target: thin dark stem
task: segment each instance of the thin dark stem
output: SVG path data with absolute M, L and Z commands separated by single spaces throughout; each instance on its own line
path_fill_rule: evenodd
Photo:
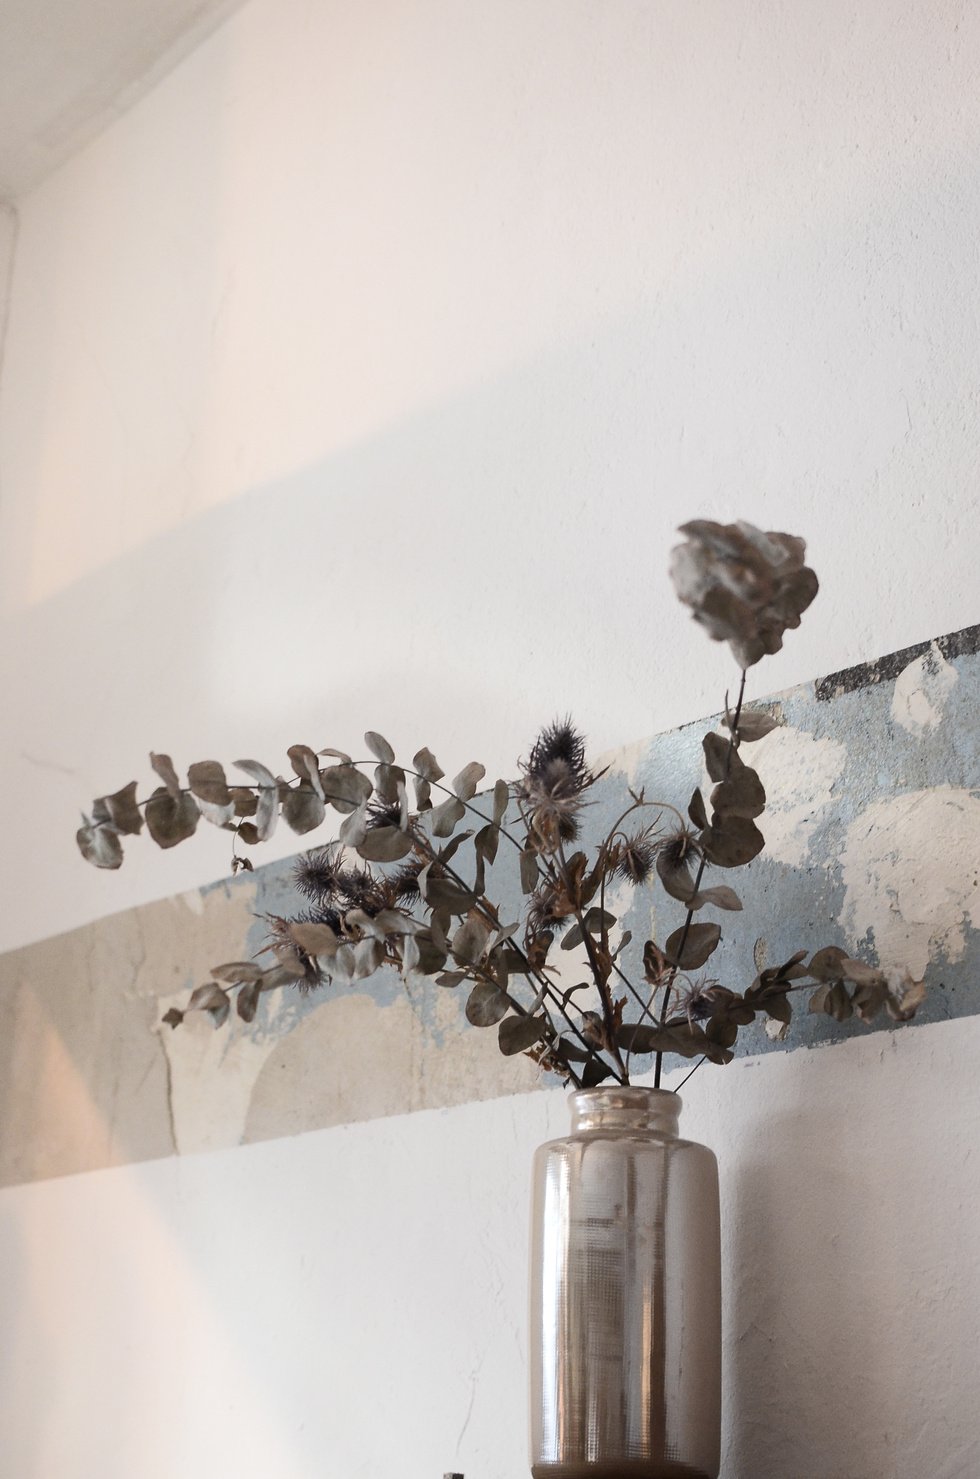
M 736 748 L 738 727 L 745 691 L 747 672 L 742 669 L 738 698 L 734 715 L 730 722 L 729 744 L 726 751 L 723 781 L 727 780 L 730 770 L 731 760 Z M 677 952 L 677 961 L 682 960 L 685 946 L 694 917 L 695 910 L 689 907 Z M 662 1008 L 662 1018 L 665 1024 L 671 991 L 679 966 L 675 965 L 667 982 Z M 698 893 L 708 860 L 702 852 L 693 888 L 694 895 Z M 659 1089 L 661 1080 L 663 1052 L 657 1052 L 655 1066 L 654 1087 Z
M 607 1049 L 618 1073 L 616 1075 L 622 1085 L 628 1083 L 628 1075 L 615 1035 L 615 1027 L 611 996 L 608 986 L 608 976 L 603 980 L 602 969 L 595 950 L 595 944 L 585 924 L 581 907 L 576 904 L 573 908 L 574 917 L 579 926 L 601 1002 L 607 1042 Z M 558 845 L 558 854 L 560 863 L 567 876 L 567 864 L 560 839 Z
M 650 1004 L 630 980 L 616 962 L 612 959 L 612 969 L 631 995 L 640 1008 L 641 1014 L 640 1020 L 647 1016 L 655 1023 Z M 548 855 L 539 855 L 539 861 L 543 865 L 546 876 L 553 886 L 557 886 L 560 881 L 557 871 Z M 669 803 L 655 802 L 634 802 L 614 824 L 612 836 L 618 828 L 621 821 L 640 805 L 647 806 L 651 805 L 676 810 Z M 525 830 L 529 831 L 529 824 L 519 800 L 518 807 Z M 604 909 L 605 872 L 603 872 L 600 907 Z M 608 951 L 608 932 L 604 930 L 606 951 Z M 625 1065 L 623 1065 L 623 1072 L 628 1075 Z M 590 966 L 595 970 L 593 963 L 590 957 Z M 605 847 L 609 840 L 608 835 L 606 841 Z
M 706 1056 L 702 1056 L 673 1092 L 679 1093 L 680 1091 L 693 1075 L 707 1060 Z
M 508 942 L 519 956 L 525 968 L 524 973 L 527 980 L 538 985 L 551 1005 L 558 1011 L 575 1037 L 587 1050 L 591 1050 L 591 1046 L 575 1026 L 560 997 L 544 975 L 536 970 L 521 947 L 513 939 Z M 465 891 L 470 892 L 465 880 L 447 863 L 440 859 L 427 839 L 415 833 L 416 840 L 423 853 L 445 871 L 446 875 Z M 499 918 L 495 918 L 484 896 L 476 905 L 486 922 L 499 929 Z M 504 992 L 521 1015 L 528 1015 L 527 1009 Z M 565 1065 L 577 1088 L 582 1086 L 571 1066 Z

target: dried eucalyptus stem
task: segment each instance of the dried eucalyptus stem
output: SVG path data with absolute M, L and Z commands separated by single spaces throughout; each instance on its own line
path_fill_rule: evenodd
M 173 847 L 193 835 L 202 817 L 233 836 L 232 870 L 253 866 L 237 844 L 250 848 L 270 838 L 280 816 L 299 835 L 321 827 L 330 808 L 341 816 L 338 838 L 297 861 L 294 880 L 308 907 L 293 918 L 269 917 L 268 966 L 253 960 L 219 964 L 182 1010 L 172 1008 L 163 1019 L 176 1028 L 188 1012 L 206 1012 L 220 1026 L 234 1009 L 246 1024 L 254 1019 L 263 993 L 290 986 L 302 992 L 356 988 L 382 967 L 398 971 L 407 986 L 430 981 L 443 988 L 467 987 L 465 1019 L 476 1028 L 496 1027 L 501 1053 L 526 1055 L 576 1088 L 629 1080 L 631 1058 L 654 1056 L 654 1085 L 660 1086 L 664 1054 L 728 1063 L 740 1030 L 762 1015 L 784 1030 L 791 1020 L 790 993 L 810 989 L 809 1009 L 870 1020 L 883 1007 L 898 1021 L 914 1015 L 924 988 L 905 973 L 884 972 L 832 946 L 761 971 L 743 992 L 700 973 L 722 938 L 720 923 L 699 918 L 700 911 L 740 912 L 741 900 L 729 885 L 703 886 L 707 869 L 743 867 L 761 853 L 765 789 L 740 752 L 776 727 L 772 714 L 743 708 L 748 668 L 776 649 L 817 593 L 816 575 L 803 563 L 805 543 L 793 536 L 695 520 L 672 555 L 671 574 L 678 593 L 713 639 L 728 641 L 742 674 L 734 714 L 725 709 L 726 736 L 711 730 L 702 742 L 711 796 L 695 787 L 685 815 L 673 804 L 633 792 L 604 837 L 591 847 L 582 843 L 586 805 L 601 776 L 589 768 L 583 739 L 568 718 L 542 729 L 513 784 L 500 779 L 479 806 L 473 802 L 486 770 L 473 761 L 450 782 L 427 746 L 401 766 L 386 738 L 370 730 L 364 737 L 371 759 L 354 761 L 345 751 L 294 744 L 287 753 L 294 774 L 287 780 L 253 759 L 235 762 L 249 781 L 233 785 L 217 760 L 191 764 L 183 785 L 168 755 L 150 755 L 160 786 L 140 802 L 135 782 L 96 800 L 76 837 L 83 856 L 99 868 L 119 868 L 123 859 L 121 837 L 147 830 L 159 847 Z M 629 963 L 630 932 L 606 906 L 614 879 L 640 889 L 657 885 L 687 912 L 662 946 L 650 937 L 639 952 L 642 983 Z M 516 855 L 522 898 L 517 918 L 506 923 L 491 880 L 502 839 Z M 556 945 L 587 977 L 565 989 L 552 952 Z

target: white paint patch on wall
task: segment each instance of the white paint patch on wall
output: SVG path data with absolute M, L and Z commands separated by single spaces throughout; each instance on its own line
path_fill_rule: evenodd
M 208 1016 L 192 1012 L 176 1032 L 165 1024 L 157 1028 L 168 1063 L 173 1140 L 178 1153 L 185 1154 L 227 1147 L 241 1142 L 255 1086 L 269 1055 L 278 1047 L 274 1030 L 261 1037 L 246 1032 L 236 1018 L 230 1018 L 225 1031 L 216 1031 Z M 268 1007 L 273 1023 L 287 1011 L 286 993 L 278 993 Z M 187 993 L 183 989 L 168 1000 L 161 999 L 161 1009 L 186 1007 Z
M 766 855 L 790 867 L 802 866 L 808 854 L 814 826 L 824 811 L 834 800 L 834 787 L 846 764 L 846 749 L 842 744 L 828 737 L 816 737 L 788 726 L 781 726 L 743 751 L 746 762 L 758 770 L 767 792 L 767 808 L 760 824 L 766 839 Z
M 922 977 L 930 960 L 942 956 L 953 962 L 963 957 L 966 926 L 980 924 L 980 794 L 948 785 L 889 798 L 870 804 L 848 828 L 841 856 L 845 893 L 843 924 L 847 935 L 856 941 L 872 930 L 880 963 L 886 967 L 907 967 L 917 979 Z
M 608 767 L 610 773 L 623 775 L 630 786 L 635 784 L 639 766 L 647 754 L 650 742 L 645 739 L 640 739 L 597 757 L 594 768 L 598 771 Z
M 928 652 L 908 664 L 896 681 L 892 705 L 892 718 L 912 735 L 920 736 L 937 727 L 942 719 L 948 698 L 959 677 L 954 666 L 942 654 L 937 643 L 933 641 Z

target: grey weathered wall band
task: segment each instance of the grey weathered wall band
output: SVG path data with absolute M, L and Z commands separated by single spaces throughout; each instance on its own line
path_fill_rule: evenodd
M 0 957 L 4 1030 L 0 1043 L 0 1184 L 8 1185 L 173 1154 L 220 1148 L 324 1127 L 533 1089 L 541 1079 L 530 1060 L 501 1058 L 494 1037 L 464 1023 L 460 994 L 434 986 L 411 996 L 389 971 L 342 995 L 302 998 L 294 991 L 265 995 L 252 1025 L 233 1018 L 218 1032 L 203 1017 L 172 1032 L 159 1018 L 217 963 L 260 945 L 262 912 L 288 910 L 291 864 L 283 861 L 199 890 L 122 913 Z M 737 877 L 745 913 L 727 916 L 711 973 L 739 990 L 750 983 L 756 943 L 772 964 L 798 949 L 846 942 L 851 952 L 925 972 L 930 992 L 917 1024 L 980 1011 L 980 681 L 979 628 L 974 627 L 768 699 L 784 725 L 752 749 L 771 801 L 761 824 L 767 851 Z M 605 757 L 611 769 L 598 788 L 596 830 L 630 784 L 682 807 L 701 778 L 701 722 Z M 800 1012 L 784 1042 L 774 1041 L 759 1022 L 740 1041 L 740 1053 L 794 1049 L 877 1029 Z M 667 936 L 683 906 L 624 887 L 613 907 L 640 947 L 647 935 Z M 517 880 L 497 888 L 503 857 L 494 870 L 496 892 L 517 907 Z

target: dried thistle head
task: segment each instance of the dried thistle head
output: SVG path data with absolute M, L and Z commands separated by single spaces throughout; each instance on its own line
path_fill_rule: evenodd
M 366 821 L 367 829 L 375 829 L 381 827 L 389 827 L 399 828 L 401 824 L 401 808 L 399 802 L 387 802 L 379 800 L 374 800 L 367 806 Z
M 744 521 L 725 526 L 709 520 L 695 520 L 680 527 L 687 540 L 671 552 L 670 576 L 680 600 L 692 608 L 696 620 L 703 625 L 714 640 L 727 640 L 740 667 L 745 669 L 781 648 L 783 632 L 799 626 L 801 615 L 818 592 L 816 573 L 804 564 L 805 542 L 794 535 L 762 531 Z
M 325 904 L 336 896 L 342 871 L 341 854 L 331 846 L 311 851 L 298 859 L 294 866 L 293 875 L 295 885 L 301 894 L 315 904 Z
M 559 932 L 567 926 L 574 912 L 574 908 L 571 900 L 566 892 L 548 881 L 542 882 L 529 898 L 526 917 L 526 932 L 528 937 L 532 937 L 544 930 Z
M 662 839 L 657 850 L 656 869 L 664 888 L 672 897 L 685 902 L 693 898 L 695 883 L 692 868 L 698 864 L 703 854 L 703 850 L 697 835 L 685 825 L 680 824 Z
M 715 1014 L 718 1009 L 734 998 L 734 994 L 714 979 L 704 978 L 699 981 L 686 981 L 679 989 L 675 1007 L 685 1015 L 689 1023 L 706 1020 Z
M 426 865 L 426 858 L 417 858 L 405 862 L 386 877 L 385 886 L 390 904 L 394 906 L 409 906 L 420 901 L 419 876 Z
M 296 980 L 296 987 L 302 995 L 308 994 L 323 984 L 325 977 L 316 960 L 293 940 L 291 930 L 293 924 L 303 922 L 311 922 L 309 917 L 298 919 L 289 919 L 274 915 L 266 917 L 269 928 L 268 946 L 280 961 L 285 956 L 297 958 L 303 968 L 303 975 Z M 330 922 L 318 918 L 315 922 Z
M 518 788 L 519 797 L 529 809 L 533 841 L 543 851 L 554 852 L 560 843 L 574 840 L 577 834 L 583 794 L 597 779 L 586 763 L 584 741 L 574 728 L 570 718 L 553 723 L 542 730 L 533 746 L 528 760 L 521 764 L 523 776 Z
M 656 849 L 657 859 L 667 869 L 676 870 L 689 867 L 700 859 L 702 850 L 698 835 L 684 824 L 679 825 L 658 841 Z
M 639 887 L 647 883 L 654 869 L 660 846 L 659 840 L 649 829 L 622 840 L 618 843 L 612 858 L 614 875 Z
M 369 868 L 359 867 L 352 867 L 343 870 L 338 877 L 337 896 L 345 909 L 359 908 L 369 915 L 379 913 L 388 903 L 386 896 L 386 879 L 375 875 Z

